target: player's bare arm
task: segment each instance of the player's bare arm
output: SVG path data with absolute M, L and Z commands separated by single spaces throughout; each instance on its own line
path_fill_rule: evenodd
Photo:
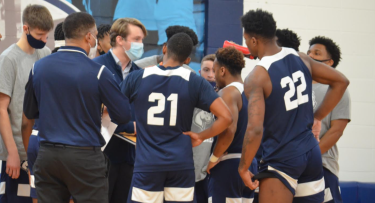
M 11 126 L 7 109 L 9 105 L 10 101 L 10 97 L 9 96 L 2 93 L 0 93 L 0 132 L 8 153 L 6 168 L 6 172 L 11 178 L 16 179 L 19 177 L 20 171 L 20 159 L 15 141 L 13 137 Z
M 193 148 L 201 144 L 204 140 L 215 136 L 222 132 L 233 122 L 233 118 L 231 113 L 228 107 L 225 103 L 222 98 L 218 97 L 211 105 L 210 108 L 211 113 L 213 113 L 217 118 L 211 127 L 197 134 L 192 132 L 184 132 L 184 134 L 191 136 Z
M 22 122 L 22 130 L 21 128 L 22 134 L 22 138 L 25 150 L 27 152 L 29 141 L 29 139 L 31 135 L 33 127 L 35 120 L 33 119 L 28 119 L 23 113 Z
M 265 110 L 265 100 L 264 87 L 265 81 L 269 81 L 269 77 L 267 72 L 264 68 L 260 66 L 256 66 L 246 79 L 244 85 L 244 90 L 249 102 L 248 107 L 248 124 L 243 143 L 241 159 L 238 171 L 240 175 L 246 186 L 253 190 L 257 188 L 260 183 L 256 180 L 254 183 L 251 179 L 254 175 L 248 170 L 257 152 L 261 142 L 263 134 L 263 126 Z
M 325 133 L 320 141 L 319 146 L 321 151 L 321 155 L 325 153 L 334 146 L 341 137 L 349 121 L 348 119 L 340 119 L 336 120 L 332 120 L 330 129 Z
M 329 114 L 338 103 L 341 99 L 346 89 L 350 82 L 343 74 L 336 70 L 322 63 L 315 61 L 309 57 L 305 54 L 299 53 L 300 57 L 311 71 L 312 77 L 316 82 L 329 85 L 326 95 L 322 103 L 318 108 L 314 114 L 314 119 L 321 120 Z
M 238 106 L 239 102 L 242 98 L 240 93 L 236 88 L 231 86 L 232 87 L 227 87 L 223 89 L 219 92 L 219 94 L 224 101 L 228 107 L 233 117 L 233 121 L 231 125 L 221 133 L 219 134 L 217 138 L 217 142 L 214 150 L 213 151 L 213 155 L 217 157 L 222 157 L 232 142 L 236 131 L 237 130 L 237 126 L 239 110 L 241 107 Z M 207 172 L 210 173 L 210 169 L 214 167 L 221 160 L 217 160 L 219 161 L 213 162 L 210 161 L 207 167 Z

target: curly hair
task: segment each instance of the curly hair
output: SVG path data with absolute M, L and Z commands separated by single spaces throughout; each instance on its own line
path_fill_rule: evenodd
M 278 45 L 283 47 L 287 47 L 295 49 L 297 51 L 299 51 L 300 41 L 300 39 L 296 33 L 288 29 L 277 29 L 276 31 L 277 41 Z
M 234 75 L 241 74 L 242 69 L 245 65 L 244 54 L 233 47 L 226 47 L 224 48 L 219 48 L 216 52 L 215 54 L 217 62 L 221 65 L 228 69 L 231 74 Z
M 63 26 L 63 22 L 62 22 L 58 24 L 57 23 L 54 33 L 54 39 L 57 40 L 65 40 L 65 38 L 64 33 L 62 28 Z
M 254 34 L 270 39 L 274 37 L 276 32 L 276 22 L 273 17 L 272 13 L 270 13 L 261 9 L 256 9 L 258 10 L 251 10 L 241 17 L 241 22 L 246 34 L 247 33 L 250 34 Z
M 167 37 L 167 41 L 174 35 L 178 33 L 184 33 L 188 35 L 189 35 L 192 40 L 193 44 L 193 46 L 196 46 L 198 43 L 198 38 L 196 34 L 193 30 L 188 27 L 184 26 L 174 25 L 175 26 L 170 26 L 165 30 Z
M 102 39 L 106 36 L 104 35 L 109 35 L 111 27 L 111 25 L 109 24 L 102 24 L 98 26 L 97 31 L 98 29 L 97 39 L 100 40 L 98 39 Z
M 341 52 L 340 48 L 332 39 L 322 36 L 318 36 L 313 38 L 309 41 L 309 45 L 310 47 L 315 44 L 320 44 L 324 45 L 327 51 L 331 58 L 334 62 L 332 66 L 333 67 L 335 68 L 339 63 L 341 59 Z

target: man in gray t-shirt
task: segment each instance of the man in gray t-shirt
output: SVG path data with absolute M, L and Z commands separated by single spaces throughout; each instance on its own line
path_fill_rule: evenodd
M 0 190 L 0 202 L 5 203 L 10 202 L 27 203 L 31 202 L 29 180 L 27 172 L 23 170 L 20 170 L 21 162 L 27 159 L 26 153 L 24 147 L 21 131 L 27 124 L 22 123 L 23 111 L 23 104 L 26 84 L 28 80 L 30 72 L 35 62 L 45 56 L 50 54 L 50 50 L 45 46 L 49 31 L 53 29 L 53 20 L 51 15 L 46 7 L 38 5 L 28 5 L 22 14 L 23 28 L 23 32 L 19 41 L 6 49 L 0 56 L 0 151 L 0 167 L 1 171 Z
M 320 140 L 319 144 L 322 155 L 323 168 L 325 183 L 325 193 L 324 202 L 335 203 L 342 203 L 342 199 L 340 193 L 338 175 L 339 177 L 339 166 L 338 162 L 339 154 L 338 149 L 336 144 L 342 135 L 347 125 L 351 118 L 351 102 L 348 90 L 347 89 L 340 101 L 332 111 L 332 112 L 325 117 L 321 122 L 321 131 L 319 136 Z M 337 66 L 341 58 L 341 54 L 339 46 L 329 38 L 319 36 L 310 40 L 310 47 L 308 53 L 309 56 L 315 60 L 325 63 L 334 68 Z M 312 96 L 314 111 L 321 105 L 329 86 L 313 82 L 313 92 Z

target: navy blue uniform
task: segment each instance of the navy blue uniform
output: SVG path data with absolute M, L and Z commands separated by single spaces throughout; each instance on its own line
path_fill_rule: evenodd
M 57 52 L 36 62 L 30 74 L 26 89 L 24 104 L 24 113 L 28 119 L 38 119 L 38 135 L 41 145 L 34 166 L 35 182 L 38 199 L 44 202 L 49 202 L 58 197 L 66 201 L 71 195 L 75 201 L 108 202 L 107 161 L 100 149 L 105 143 L 100 131 L 102 108 L 103 104 L 108 107 L 108 111 L 112 121 L 120 125 L 128 123 L 130 119 L 130 106 L 128 98 L 122 94 L 112 74 L 106 67 L 95 62 L 88 58 L 85 51 L 79 47 L 63 46 Z
M 281 51 L 275 55 L 263 57 L 258 65 L 263 67 L 267 70 L 272 83 L 272 92 L 265 101 L 264 132 L 262 142 L 262 147 L 263 151 L 260 163 L 260 175 L 272 174 L 281 180 L 290 190 L 296 198 L 293 202 L 323 202 L 323 198 L 324 182 L 321 156 L 318 143 L 314 137 L 311 130 L 314 120 L 313 116 L 312 93 L 312 78 L 309 70 L 294 49 L 283 47 Z M 297 189 L 297 181 L 299 185 Z
M 211 171 L 209 182 L 209 202 L 219 203 L 234 202 L 252 202 L 254 195 L 254 191 L 252 191 L 247 187 L 244 184 L 238 172 L 238 166 L 240 162 L 243 141 L 247 126 L 248 120 L 248 101 L 244 93 L 244 89 L 243 84 L 237 82 L 233 82 L 225 87 L 234 86 L 241 93 L 242 101 L 242 107 L 238 115 L 237 129 L 232 142 L 226 151 L 228 154 L 223 156 L 220 161 Z M 257 174 L 257 163 L 255 157 L 249 169 L 253 174 Z
M 38 126 L 40 141 L 70 145 L 75 146 L 93 146 L 101 147 L 106 143 L 100 132 L 101 122 L 101 107 L 103 103 L 108 107 L 109 114 L 112 120 L 118 124 L 126 124 L 130 118 L 130 106 L 126 97 L 121 94 L 117 83 L 116 83 L 112 74 L 106 67 L 96 63 L 86 57 L 85 51 L 81 48 L 65 46 L 60 48 L 58 52 L 44 58 L 36 62 L 30 74 L 29 81 L 26 87 L 24 110 L 25 115 L 29 118 L 40 119 Z M 74 60 L 81 60 L 82 68 L 77 70 L 73 61 L 70 67 L 68 61 L 61 61 L 65 58 L 70 58 Z M 68 65 L 64 67 L 55 67 L 60 63 Z M 96 78 L 95 80 L 86 80 L 89 79 Z M 73 73 L 77 77 L 72 77 Z
M 121 85 L 121 90 L 130 100 L 134 104 L 137 127 L 137 137 L 136 158 L 132 183 L 132 192 L 129 196 L 128 202 L 163 202 L 163 198 L 167 201 L 180 201 L 193 202 L 195 179 L 191 140 L 189 136 L 184 135 L 183 132 L 190 131 L 194 109 L 196 107 L 208 112 L 212 102 L 219 97 L 209 83 L 204 79 L 192 73 L 188 70 L 182 67 L 166 68 L 162 66 L 154 66 L 144 70 L 136 71 L 128 75 L 124 82 Z M 155 181 L 150 181 L 157 176 L 163 177 Z

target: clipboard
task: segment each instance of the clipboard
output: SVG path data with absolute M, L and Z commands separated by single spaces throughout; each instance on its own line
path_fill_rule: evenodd
M 124 132 L 117 134 L 115 133 L 114 135 L 127 142 L 133 145 L 136 145 L 136 138 L 137 140 L 136 136 L 133 135 L 135 134 L 130 134 Z

